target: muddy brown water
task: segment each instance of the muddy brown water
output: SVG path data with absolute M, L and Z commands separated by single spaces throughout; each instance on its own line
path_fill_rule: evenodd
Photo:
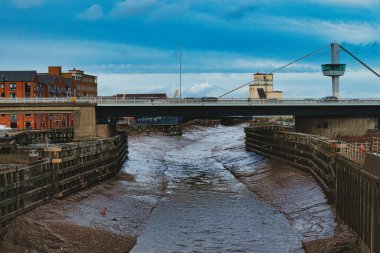
M 52 232 L 47 224 L 55 223 L 71 224 L 104 230 L 116 235 L 136 237 L 137 241 L 131 252 L 303 252 L 302 242 L 331 237 L 336 227 L 335 216 L 319 186 L 310 175 L 277 161 L 269 160 L 260 155 L 245 151 L 243 125 L 228 127 L 221 126 L 210 128 L 201 127 L 185 132 L 183 136 L 164 136 L 160 135 L 134 136 L 129 139 L 129 159 L 123 166 L 122 171 L 117 178 L 61 200 L 55 200 L 17 219 L 10 231 L 6 240 L 0 246 L 1 252 L 9 252 L 13 249 L 18 250 L 33 249 L 37 252 L 76 252 L 79 242 L 66 237 L 56 230 Z M 27 236 L 16 224 L 26 224 L 36 231 Z M 106 207 L 106 215 L 100 214 Z M 108 252 L 123 252 L 116 249 Z M 42 240 L 44 246 L 38 247 Z

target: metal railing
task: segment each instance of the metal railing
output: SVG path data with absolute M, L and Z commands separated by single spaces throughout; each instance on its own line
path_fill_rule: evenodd
M 340 152 L 346 156 L 360 163 L 361 164 L 363 164 L 367 153 L 371 151 L 371 142 L 359 143 L 344 143 L 343 141 L 340 145 Z
M 190 105 L 258 105 L 380 105 L 380 99 L 341 99 L 334 101 L 328 101 L 321 99 L 312 99 L 308 98 L 302 99 L 258 99 L 236 98 L 223 98 L 219 99 L 215 98 L 169 98 L 165 99 L 159 98 L 149 98 L 151 97 L 143 98 L 139 97 L 133 98 L 123 98 L 108 96 L 100 96 L 98 97 L 44 97 L 22 98 L 0 98 L 0 103 L 76 103 L 84 103 L 109 104 L 154 105 L 164 105 L 162 104 L 173 105 L 183 104 Z
M 378 137 L 373 137 L 372 140 L 370 151 L 374 153 L 380 153 L 380 138 Z

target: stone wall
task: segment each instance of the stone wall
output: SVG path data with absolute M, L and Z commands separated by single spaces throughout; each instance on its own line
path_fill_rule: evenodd
M 334 138 L 340 136 L 363 136 L 367 134 L 367 129 L 375 129 L 378 125 L 379 121 L 378 118 L 325 118 L 303 117 L 296 117 L 295 126 L 296 132 L 299 132 L 324 136 L 331 138 Z

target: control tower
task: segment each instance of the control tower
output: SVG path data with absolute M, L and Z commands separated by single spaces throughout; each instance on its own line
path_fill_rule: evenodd
M 339 61 L 339 54 L 340 48 L 339 44 L 338 44 L 334 42 L 334 43 L 331 44 L 331 64 L 323 64 L 321 65 L 323 74 L 325 76 L 331 76 L 332 80 L 332 96 L 339 97 L 339 77 L 344 75 L 346 64 L 340 64 Z

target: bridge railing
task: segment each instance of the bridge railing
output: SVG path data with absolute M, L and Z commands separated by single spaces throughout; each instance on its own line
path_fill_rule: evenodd
M 224 98 L 220 99 L 216 98 L 169 98 L 165 99 L 161 98 L 130 98 L 108 97 L 98 97 L 96 100 L 98 104 L 148 104 L 152 105 L 163 104 L 205 104 L 203 105 L 221 104 L 230 105 L 228 104 L 239 105 L 239 104 L 244 105 L 277 104 L 294 105 L 292 104 L 309 105 L 317 104 L 320 105 L 330 105 L 343 104 L 345 105 L 350 104 L 380 104 L 380 99 L 341 99 L 334 101 L 328 101 L 321 99 L 277 99 L 264 99 L 230 98 Z
M 299 105 L 332 105 L 371 104 L 380 105 L 380 99 L 341 99 L 334 101 L 328 101 L 321 99 L 312 99 L 308 98 L 304 99 L 260 99 L 238 98 L 215 98 L 211 97 L 201 98 L 159 98 L 149 97 L 143 98 L 139 97 L 129 98 L 124 98 L 109 96 L 101 96 L 97 97 L 44 97 L 22 98 L 0 98 L 0 103 L 79 103 L 86 103 L 109 104 L 123 104 L 146 105 L 176 105 L 180 104 L 193 105 L 211 105 L 215 104 L 220 105 Z

